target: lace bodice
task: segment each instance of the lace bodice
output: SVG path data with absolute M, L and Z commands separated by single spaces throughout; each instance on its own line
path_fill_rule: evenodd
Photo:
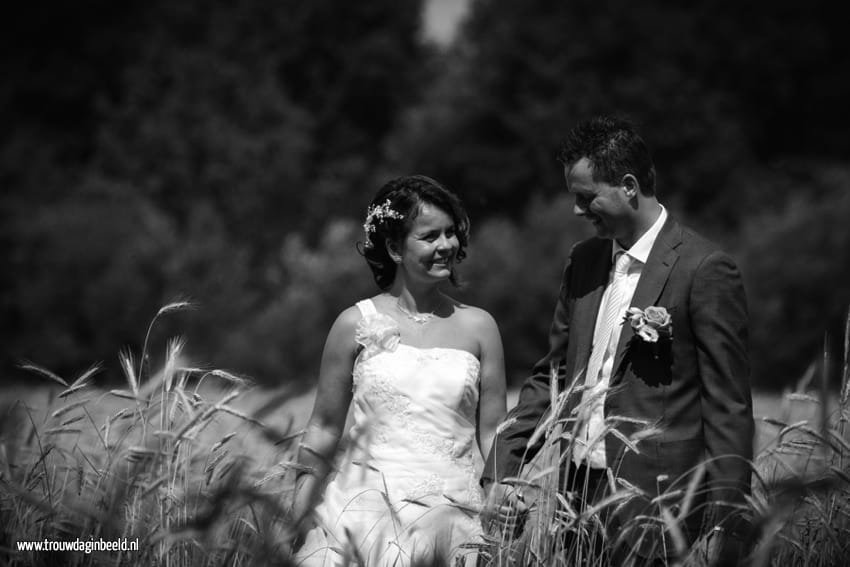
M 353 367 L 352 426 L 346 451 L 337 462 L 338 472 L 326 488 L 323 502 L 315 511 L 321 527 L 311 531 L 303 551 L 304 565 L 332 565 L 337 550 L 354 543 L 370 566 L 408 566 L 414 563 L 430 564 L 435 540 L 448 534 L 452 557 L 466 558 L 462 564 L 473 565 L 474 556 L 460 545 L 480 537 L 480 522 L 471 511 L 480 509 L 484 498 L 479 482 L 482 459 L 476 440 L 476 415 L 479 396 L 480 362 L 471 352 L 451 348 L 419 348 L 401 343 L 399 327 L 393 319 L 377 312 L 370 299 L 357 303 L 362 315 L 355 338 L 362 347 Z
M 352 438 L 360 451 L 359 458 L 367 459 L 378 468 L 386 461 L 415 463 L 420 470 L 427 460 L 464 469 L 466 475 L 473 475 L 480 452 L 476 444 L 475 430 L 480 365 L 478 359 L 468 351 L 450 348 L 419 348 L 402 344 L 397 339 L 398 327 L 392 319 L 377 312 L 370 299 L 357 304 L 364 316 L 358 329 L 357 338 L 363 348 L 356 361 L 353 372 L 353 419 Z
M 384 351 L 366 359 L 358 360 L 354 370 L 354 383 L 355 425 L 376 427 L 375 442 L 391 442 L 398 447 L 393 437 L 401 430 L 416 435 L 417 446 L 410 449 L 439 449 L 443 454 L 451 455 L 462 450 L 469 450 L 468 444 L 475 441 L 475 416 L 478 400 L 479 362 L 471 353 L 462 350 L 443 348 L 423 349 L 401 344 L 393 351 Z

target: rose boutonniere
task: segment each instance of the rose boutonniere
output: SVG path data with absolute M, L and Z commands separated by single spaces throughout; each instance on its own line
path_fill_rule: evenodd
M 628 321 L 635 332 L 642 340 L 648 343 L 657 343 L 660 338 L 672 338 L 672 317 L 665 307 L 651 306 L 643 310 L 636 307 L 629 308 L 625 316 L 625 321 Z

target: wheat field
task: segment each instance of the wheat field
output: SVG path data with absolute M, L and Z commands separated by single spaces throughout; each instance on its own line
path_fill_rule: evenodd
M 168 341 L 164 366 L 154 372 L 147 366 L 147 343 L 137 359 L 127 350 L 120 355 L 127 387 L 107 390 L 93 386 L 97 365 L 69 380 L 33 363 L 23 363 L 34 384 L 3 389 L 0 411 L 0 562 L 5 565 L 162 565 L 178 567 L 194 565 L 289 565 L 295 522 L 289 515 L 298 437 L 311 412 L 313 394 L 255 387 L 232 371 L 192 368 L 183 358 L 180 338 Z M 815 367 L 791 390 L 778 394 L 757 393 L 754 397 L 757 432 L 753 490 L 745 511 L 755 526 L 748 565 L 841 565 L 850 554 L 850 443 L 847 430 L 848 374 L 845 356 L 843 384 L 838 392 L 812 394 L 818 378 Z M 520 479 L 528 489 L 532 511 L 522 535 L 494 528 L 480 556 L 481 565 L 604 565 L 603 556 L 594 555 L 594 542 L 581 539 L 593 532 L 600 510 L 571 515 L 569 503 L 555 494 L 556 469 L 547 465 L 552 453 L 544 451 Z M 18 551 L 19 541 L 100 540 L 139 541 L 138 551 Z M 660 504 L 656 521 L 677 546 L 675 565 L 705 565 L 711 553 L 708 540 L 683 548 L 676 537 L 680 518 Z M 566 425 L 553 422 L 540 431 L 555 443 Z M 567 551 L 557 545 L 564 533 L 578 534 L 579 545 Z M 615 506 L 629 495 L 618 491 L 606 505 Z M 157 318 L 181 306 L 164 306 Z M 516 402 L 516 391 L 510 393 L 509 405 Z

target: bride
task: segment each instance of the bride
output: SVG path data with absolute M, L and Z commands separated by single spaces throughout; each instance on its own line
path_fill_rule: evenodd
M 456 285 L 454 265 L 464 258 L 470 222 L 459 199 L 432 178 L 416 175 L 393 179 L 380 189 L 367 211 L 363 252 L 381 293 L 343 311 L 330 329 L 323 353 L 315 405 L 300 446 L 293 510 L 294 517 L 315 520 L 296 556 L 296 565 L 321 566 L 364 564 L 368 566 L 473 565 L 482 533 L 477 513 L 484 499 L 479 483 L 483 451 L 489 448 L 506 408 L 503 351 L 497 324 L 487 312 L 452 299 L 442 291 L 446 281 Z M 354 413 L 344 454 L 335 457 L 350 405 Z

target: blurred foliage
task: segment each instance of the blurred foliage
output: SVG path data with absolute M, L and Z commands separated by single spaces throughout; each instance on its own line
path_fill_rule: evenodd
M 195 300 L 202 308 L 167 331 L 185 331 L 195 356 L 276 382 L 314 373 L 330 311 L 365 288 L 344 284 L 333 301 L 317 294 L 323 287 L 312 286 L 308 302 L 289 297 L 305 276 L 289 241 L 304 247 L 340 246 L 350 255 L 355 239 L 353 232 L 327 234 L 332 219 L 356 216 L 375 188 L 383 141 L 400 110 L 418 101 L 417 85 L 431 49 L 420 41 L 420 3 L 374 0 L 367 3 L 252 0 L 237 3 L 191 0 L 130 6 L 137 18 L 115 15 L 100 2 L 84 2 L 79 16 L 68 12 L 70 29 L 40 15 L 45 10 L 67 11 L 50 1 L 22 7 L 17 30 L 2 61 L 13 80 L 2 86 L 3 118 L 16 134 L 0 147 L 0 180 L 15 189 L 3 198 L 3 242 L 11 253 L 6 259 L 3 298 L 4 371 L 18 358 L 27 357 L 59 369 L 76 368 L 98 358 L 113 358 L 116 345 L 139 342 L 139 322 L 176 297 Z M 328 285 L 339 281 L 325 269 Z M 102 82 L 91 78 L 104 70 Z
M 817 361 L 826 341 L 831 359 L 830 375 L 841 375 L 845 328 L 850 312 L 850 264 L 847 260 L 850 249 L 850 165 L 813 167 L 807 162 L 803 170 L 792 164 L 775 173 L 776 181 L 769 190 L 791 195 L 780 208 L 763 210 L 753 215 L 739 237 L 739 252 L 750 299 L 753 371 L 763 386 L 788 386 L 788 369 L 795 369 L 799 378 L 809 361 Z
M 842 133 L 850 127 L 850 118 L 839 110 L 837 94 L 850 95 L 850 79 L 836 76 L 850 64 L 850 53 L 842 47 L 841 27 L 831 11 L 837 2 L 816 2 L 804 5 L 790 1 L 750 0 L 745 3 L 709 0 L 680 4 L 662 1 L 642 3 L 639 10 L 626 0 L 557 2 L 550 0 L 477 0 L 454 56 L 424 111 L 418 108 L 403 164 L 413 163 L 467 192 L 466 199 L 479 214 L 500 211 L 518 218 L 531 195 L 557 193 L 563 186 L 562 170 L 554 160 L 562 137 L 575 121 L 599 112 L 627 115 L 640 124 L 659 165 L 660 191 L 674 209 L 707 217 L 716 225 L 735 225 L 741 218 L 735 203 L 739 195 L 728 179 L 737 169 L 790 153 L 844 159 L 849 145 Z M 444 151 L 449 140 L 454 151 Z
M 466 300 L 495 314 L 505 345 L 505 356 L 510 380 L 516 383 L 525 378 L 532 362 L 541 357 L 548 343 L 548 333 L 565 263 L 571 244 L 590 236 L 592 232 L 585 223 L 572 214 L 573 200 L 564 195 L 549 200 L 537 197 L 530 205 L 521 221 L 516 223 L 506 218 L 492 218 L 474 232 L 468 264 L 462 264 L 459 268 L 464 284 L 460 295 Z
M 825 331 L 837 337 L 850 299 L 847 262 L 850 165 L 850 116 L 842 108 L 850 93 L 849 56 L 835 2 L 697 0 L 687 6 L 656 0 L 635 7 L 622 0 L 557 2 L 550 0 L 474 0 L 459 38 L 445 49 L 426 43 L 421 32 L 422 1 L 254 0 L 232 3 L 195 0 L 112 3 L 85 0 L 72 6 L 52 0 L 18 5 L 0 25 L 0 123 L 7 134 L 0 142 L 0 244 L 3 248 L 0 305 L 3 376 L 22 357 L 70 374 L 101 358 L 115 371 L 118 347 L 140 343 L 143 323 L 162 305 L 179 297 L 194 300 L 200 309 L 174 318 L 156 332 L 187 334 L 191 358 L 252 375 L 262 382 L 313 384 L 326 331 L 340 309 L 375 291 L 367 267 L 355 250 L 363 208 L 385 178 L 401 173 L 426 172 L 456 189 L 470 206 L 474 236 L 459 296 L 492 312 L 501 326 L 510 376 L 519 380 L 543 351 L 564 257 L 573 243 L 589 234 L 563 194 L 563 171 L 556 159 L 561 136 L 579 119 L 600 111 L 627 115 L 639 123 L 657 159 L 660 197 L 675 215 L 726 246 L 742 264 L 751 303 L 754 384 L 774 388 L 795 380 L 819 354 Z

